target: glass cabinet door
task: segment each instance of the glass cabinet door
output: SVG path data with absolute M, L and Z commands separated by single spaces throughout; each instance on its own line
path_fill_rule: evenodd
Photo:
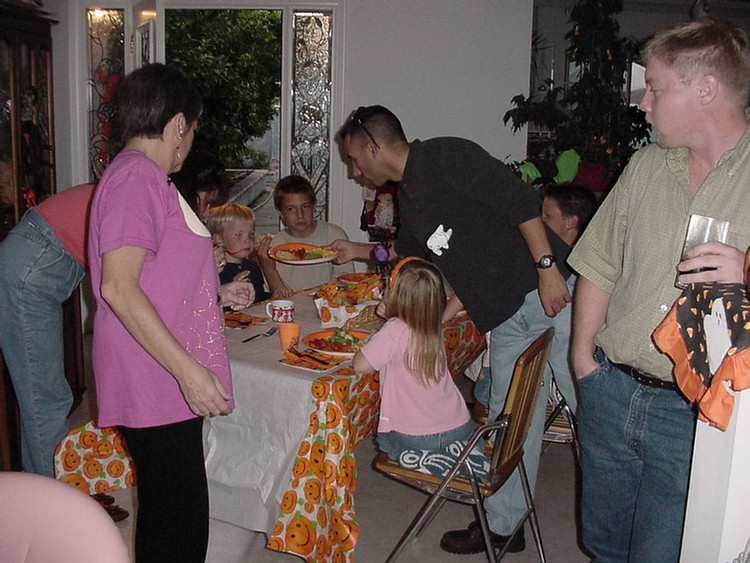
M 25 28 L 23 24 L 14 25 L 9 21 L 2 21 L 0 28 L 0 241 L 5 236 L 27 210 L 55 193 L 53 116 L 52 99 L 52 71 L 51 44 L 48 33 L 42 34 Z
M 19 191 L 19 204 L 20 214 L 50 196 L 54 191 L 53 155 L 51 134 L 50 87 L 50 70 L 49 51 L 22 41 L 19 51 L 19 68 L 16 74 L 18 82 L 20 130 Z
M 4 239 L 6 235 L 16 222 L 15 215 L 16 194 L 14 177 L 12 125 L 11 118 L 12 109 L 11 92 L 11 50 L 10 45 L 5 39 L 0 39 L 0 240 Z

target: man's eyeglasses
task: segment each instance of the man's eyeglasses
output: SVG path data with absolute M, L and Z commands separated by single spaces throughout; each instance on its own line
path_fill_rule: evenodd
M 359 107 L 355 112 L 352 117 L 352 122 L 363 130 L 367 135 L 375 146 L 380 149 L 379 145 L 373 136 L 364 124 L 362 118 L 362 114 L 366 108 L 364 107 Z

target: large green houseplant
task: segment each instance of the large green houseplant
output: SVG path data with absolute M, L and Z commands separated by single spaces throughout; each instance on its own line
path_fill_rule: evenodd
M 597 164 L 608 181 L 614 179 L 636 148 L 649 138 L 649 128 L 642 111 L 628 104 L 625 93 L 626 73 L 632 60 L 637 56 L 638 46 L 633 40 L 619 37 L 619 25 L 614 16 L 622 10 L 622 0 L 580 0 L 569 10 L 572 27 L 565 37 L 569 44 L 566 50 L 568 60 L 575 65 L 577 80 L 566 88 L 551 86 L 542 100 L 522 95 L 515 96 L 511 101 L 515 107 L 504 115 L 504 124 L 511 122 L 514 133 L 528 123 L 547 130 L 551 133 L 545 153 L 552 157 L 572 148 L 579 153 L 583 163 Z

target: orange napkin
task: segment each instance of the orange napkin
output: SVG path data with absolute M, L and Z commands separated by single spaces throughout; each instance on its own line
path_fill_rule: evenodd
M 350 360 L 350 358 L 341 356 L 335 356 L 306 349 L 302 352 L 313 357 L 320 361 L 319 363 L 308 358 L 292 357 L 293 358 L 286 357 L 280 360 L 280 363 L 303 369 L 310 370 L 318 372 L 322 372 L 338 366 Z
M 229 328 L 246 328 L 250 326 L 255 326 L 261 324 L 267 324 L 269 320 L 265 317 L 261 317 L 239 312 L 231 311 L 224 311 L 225 326 Z

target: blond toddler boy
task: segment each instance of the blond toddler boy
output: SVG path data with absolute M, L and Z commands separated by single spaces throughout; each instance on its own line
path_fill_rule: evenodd
M 260 267 L 256 261 L 257 253 L 255 242 L 255 219 L 252 209 L 246 206 L 235 203 L 227 203 L 208 210 L 207 226 L 211 234 L 215 247 L 223 249 L 225 264 L 219 274 L 221 285 L 234 281 L 246 281 L 252 283 L 255 290 L 255 302 L 261 301 L 270 297 L 270 293 L 264 289 L 264 278 Z

